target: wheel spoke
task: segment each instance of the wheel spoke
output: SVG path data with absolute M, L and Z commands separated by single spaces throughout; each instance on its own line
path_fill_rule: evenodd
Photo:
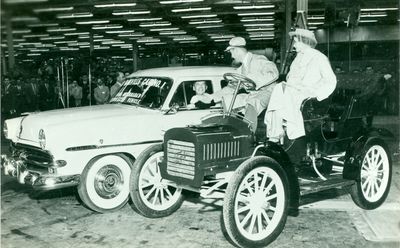
M 143 189 L 153 185 L 155 184 L 151 182 L 146 182 L 148 183 L 144 183 L 141 185 L 139 186 Z
M 266 181 L 268 177 L 266 173 L 264 173 L 263 176 L 259 189 L 260 191 L 265 187 Z
M 241 194 L 239 194 L 237 199 L 239 199 L 237 200 L 244 203 L 248 203 L 249 201 L 249 197 L 245 195 Z
M 164 199 L 165 201 L 164 196 L 165 198 L 164 194 L 164 191 L 161 187 L 160 192 L 160 201 L 162 206 L 164 203 Z
M 257 227 L 258 233 L 261 233 L 263 229 L 262 223 L 262 219 L 261 212 L 257 214 Z
M 239 214 L 250 209 L 250 205 L 247 205 L 237 210 L 238 215 Z
M 240 223 L 240 224 L 244 229 L 245 224 L 248 222 L 249 218 L 253 215 L 251 211 L 249 211 L 245 217 Z
M 165 189 L 165 190 L 170 198 L 172 198 L 173 197 L 169 189 L 168 188 L 167 186 Z
M 272 206 L 269 206 L 269 210 L 274 211 L 272 212 L 276 212 L 276 207 Z
M 265 198 L 266 201 L 269 201 L 273 199 L 277 198 L 277 194 L 276 193 L 271 195 L 270 195 Z
M 153 204 L 155 204 L 157 200 L 159 193 L 160 190 L 157 188 L 154 195 Z
M 268 226 L 270 224 L 271 220 L 268 215 L 264 209 L 263 210 L 262 208 L 261 213 L 265 220 L 266 220 Z
M 367 191 L 366 192 L 368 196 L 372 196 L 371 195 L 370 192 L 371 194 L 372 183 L 369 181 L 368 180 Z
M 154 185 L 147 193 L 145 196 L 146 199 L 149 199 L 149 196 L 153 193 L 156 188 Z
M 251 217 L 251 219 L 249 227 L 249 233 L 253 233 L 254 228 L 257 215 L 254 215 L 254 213 Z

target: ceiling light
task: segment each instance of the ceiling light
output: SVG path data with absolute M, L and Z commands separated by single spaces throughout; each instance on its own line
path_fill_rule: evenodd
M 175 28 L 177 27 L 173 28 L 158 28 L 150 29 L 150 31 L 156 31 L 154 32 L 165 31 L 172 31 L 179 30 L 179 28 Z
M 118 11 L 112 12 L 112 15 L 137 15 L 148 14 L 152 13 L 148 10 L 145 10 L 141 11 Z
M 66 44 L 74 43 L 78 42 L 74 40 L 70 40 L 68 41 L 55 41 L 54 44 Z
M 254 9 L 268 9 L 273 8 L 276 6 L 274 5 L 251 5 L 247 6 L 234 6 L 233 8 L 237 10 L 241 10 Z
M 201 26 L 197 26 L 196 28 L 199 29 L 206 29 L 217 28 L 224 27 L 224 25 L 205 25 Z
M 92 26 L 92 29 L 96 30 L 105 29 L 118 29 L 123 28 L 123 26 L 118 24 L 112 24 L 108 25 L 98 25 Z
M 250 12 L 246 13 L 239 13 L 236 15 L 241 16 L 258 16 L 273 15 L 276 13 L 274 12 Z
M 371 19 L 373 20 L 369 19 L 371 20 L 359 20 L 359 22 L 364 23 L 374 23 L 379 21 L 377 20 Z
M 14 34 L 18 34 L 31 33 L 31 30 L 29 29 L 23 29 L 19 30 L 12 30 L 13 35 Z
M 361 17 L 385 17 L 388 15 L 385 13 L 364 13 L 359 16 Z
M 254 22 L 261 21 L 259 22 L 266 21 L 274 21 L 274 19 L 272 18 L 243 18 L 239 21 L 244 22 Z
M 58 40 L 63 39 L 66 37 L 64 36 L 53 36 L 49 37 L 45 37 L 39 39 L 41 40 Z
M 57 13 L 56 18 L 61 19 L 76 18 L 93 17 L 93 14 L 88 12 L 83 12 L 85 13 L 79 13 L 63 14 L 58 14 Z
M 119 44 L 125 44 L 125 42 L 124 41 L 112 40 L 110 41 L 105 41 L 101 43 L 104 45 Z
M 178 42 L 184 44 L 187 43 L 198 43 L 202 42 L 198 40 L 195 40 L 191 41 L 180 41 Z
M 160 42 L 160 39 L 152 38 L 141 38 L 143 39 L 138 39 L 137 42 L 140 43 L 145 43 L 156 42 Z
M 109 20 L 94 20 L 92 21 L 82 21 L 76 22 L 76 24 L 83 25 L 90 24 L 88 25 L 93 24 L 106 24 L 110 22 Z
M 29 24 L 26 26 L 31 27 L 50 27 L 57 26 L 60 24 L 56 23 L 39 23 L 35 24 Z
M 38 45 L 42 45 L 42 43 L 38 42 L 24 42 L 19 44 L 23 46 L 28 46 L 33 45 L 34 46 Z
M 70 11 L 74 9 L 74 7 L 58 7 L 56 8 L 43 8 L 33 9 L 33 12 L 38 13 L 47 12 L 51 12 L 66 11 Z
M 165 26 L 171 26 L 172 24 L 170 22 L 166 21 L 162 22 L 158 22 L 148 23 L 142 23 L 138 25 L 141 27 L 150 27 Z
M 398 8 L 397 7 L 393 7 L 391 8 L 364 8 L 359 10 L 362 11 L 387 11 L 394 10 L 398 10 Z
M 94 50 L 101 50 L 110 49 L 110 47 L 109 46 L 99 47 L 101 46 L 96 46 L 95 45 Z
M 33 3 L 46 2 L 49 0 L 5 0 L 5 3 L 8 4 L 16 4 L 29 3 Z
M 187 12 L 200 11 L 204 11 L 211 10 L 211 7 L 188 7 L 190 8 L 174 9 L 170 10 L 175 13 L 182 12 Z
M 20 39 L 13 39 L 14 42 L 24 42 L 27 40 L 23 38 Z
M 76 32 L 74 33 L 64 33 L 65 36 L 69 36 L 80 35 L 89 35 L 89 32 Z
M 215 35 L 211 34 L 210 37 L 212 39 L 230 39 L 236 36 L 232 35 Z
M 40 20 L 36 17 L 26 16 L 15 16 L 17 17 L 13 17 L 9 20 L 11 20 L 11 22 L 36 22 Z
M 65 32 L 72 31 L 76 31 L 76 28 L 65 28 L 61 27 L 59 28 L 49 28 L 48 27 L 47 32 Z
M 249 37 L 274 37 L 274 34 L 272 33 L 268 33 L 262 32 L 260 33 L 249 33 Z
M 39 56 L 42 54 L 38 53 L 28 53 L 27 56 Z
M 184 37 L 180 36 L 182 37 L 176 37 L 172 39 L 175 41 L 188 41 L 197 40 L 197 37 L 192 37 L 190 36 L 186 37 L 182 36 Z
M 168 43 L 165 42 L 148 42 L 150 43 L 145 43 L 145 45 L 163 45 Z
M 104 31 L 109 34 L 113 34 L 118 33 L 116 34 L 121 33 L 133 33 L 136 31 L 132 30 L 113 30 L 109 31 Z
M 214 42 L 226 42 L 230 40 L 231 39 L 218 39 L 214 40 Z
M 274 26 L 274 24 L 272 23 L 252 23 L 250 24 L 244 24 L 245 27 L 255 27 L 260 26 L 258 27 L 263 27 L 268 26 L 266 27 L 270 26 Z
M 217 14 L 204 14 L 206 15 L 200 15 L 186 16 L 182 16 L 180 17 L 184 19 L 188 19 L 203 18 L 210 18 L 217 17 Z
M 173 4 L 182 3 L 186 3 L 201 2 L 205 0 L 164 0 L 166 1 L 161 1 L 158 3 L 163 4 Z
M 223 21 L 219 19 L 203 19 L 205 20 L 193 21 L 189 21 L 189 24 L 195 25 L 196 24 L 207 24 L 216 23 L 220 23 Z
M 323 22 L 308 22 L 308 25 L 322 25 L 325 23 Z
M 88 39 L 91 37 L 84 35 L 86 36 L 79 36 L 76 38 L 81 39 Z
M 257 38 L 252 37 L 249 39 L 254 41 L 255 40 L 271 40 L 275 38 L 273 37 L 255 37 Z
M 323 16 L 308 16 L 307 19 L 310 20 L 323 20 L 326 18 Z
M 132 33 L 130 34 L 120 34 L 117 36 L 122 37 L 142 37 L 145 35 L 142 33 Z
M 263 28 L 259 27 L 261 28 L 250 28 L 246 29 L 247 32 L 258 31 L 272 31 L 275 29 L 272 27 L 267 27 Z
M 161 35 L 182 35 L 188 33 L 185 31 L 164 31 L 159 33 Z
M 126 20 L 132 22 L 141 21 L 159 21 L 163 19 L 161 18 L 157 17 L 159 18 L 138 18 L 128 19 Z
M 99 8 L 106 8 L 123 7 L 131 7 L 136 6 L 136 3 L 113 3 L 109 4 L 98 4 L 94 5 L 94 7 Z
M 21 37 L 26 38 L 32 38 L 43 37 L 47 37 L 50 35 L 48 34 L 30 34 L 28 35 L 24 35 Z
M 64 47 L 60 47 L 59 50 L 64 51 L 76 51 L 80 49 L 78 48 Z

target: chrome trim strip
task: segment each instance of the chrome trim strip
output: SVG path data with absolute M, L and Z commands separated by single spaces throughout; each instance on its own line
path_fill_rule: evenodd
M 78 151 L 89 150 L 107 148 L 111 147 L 128 146 L 138 145 L 147 144 L 160 143 L 164 140 L 153 140 L 149 141 L 145 141 L 141 142 L 129 143 L 116 144 L 99 146 L 94 145 L 90 145 L 73 147 L 66 148 L 66 151 Z

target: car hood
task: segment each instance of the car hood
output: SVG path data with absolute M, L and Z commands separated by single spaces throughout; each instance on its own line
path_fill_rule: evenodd
M 20 141 L 30 143 L 38 146 L 38 135 L 41 128 L 45 131 L 46 141 L 46 148 L 53 145 L 56 147 L 72 147 L 90 145 L 100 145 L 120 143 L 134 142 L 133 135 L 137 136 L 137 130 L 147 130 L 138 126 L 147 125 L 154 127 L 157 126 L 157 120 L 162 114 L 160 110 L 155 110 L 134 106 L 115 104 L 107 104 L 103 105 L 57 110 L 33 113 L 21 119 L 20 124 L 22 128 L 17 129 L 17 136 Z M 142 140 L 151 139 L 150 134 L 142 134 L 140 140 L 136 140 L 135 142 Z M 147 120 L 144 124 L 142 120 Z

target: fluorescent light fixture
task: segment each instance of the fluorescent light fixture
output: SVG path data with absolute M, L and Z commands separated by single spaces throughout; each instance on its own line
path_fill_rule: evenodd
M 369 20 L 359 20 L 360 23 L 374 23 L 379 21 L 375 19 L 371 19 Z
M 31 33 L 31 30 L 29 29 L 21 29 L 19 30 L 12 30 L 12 34 L 18 34 Z
M 105 41 L 101 43 L 104 45 L 119 44 L 125 44 L 125 42 L 124 41 L 112 40 L 110 41 Z
M 86 46 L 90 45 L 90 42 L 72 42 L 74 43 L 69 43 L 68 46 Z
M 29 59 L 25 59 L 21 61 L 25 62 L 33 62 L 35 60 Z
M 319 27 L 313 26 L 307 27 L 311 30 L 315 30 Z
M 308 25 L 322 25 L 325 23 L 323 22 L 308 22 Z
M 89 32 L 75 32 L 73 33 L 64 33 L 65 36 L 73 36 L 78 35 L 76 36 L 83 35 L 89 35 Z
M 272 33 L 249 33 L 249 37 L 274 37 L 274 34 Z
M 250 12 L 246 13 L 239 13 L 236 15 L 241 16 L 258 16 L 273 15 L 276 13 L 274 12 Z
M 165 26 L 170 26 L 172 25 L 169 21 L 166 21 L 162 22 L 158 22 L 142 23 L 138 25 L 141 27 L 150 27 Z
M 42 54 L 38 53 L 28 53 L 27 56 L 39 56 Z
M 231 39 L 218 39 L 214 40 L 214 42 L 226 42 L 230 40 Z
M 155 18 L 139 18 L 127 19 L 127 21 L 132 22 L 147 21 L 159 21 L 163 19 L 159 17 Z
M 76 28 L 71 28 L 67 27 L 63 28 L 64 27 L 60 27 L 58 28 L 47 28 L 47 32 L 65 32 L 72 31 L 76 31 Z
M 94 20 L 92 21 L 82 21 L 76 22 L 76 24 L 81 25 L 99 24 L 106 24 L 110 22 L 109 20 Z
M 30 49 L 30 52 L 45 52 L 49 51 L 49 49 Z
M 96 46 L 95 45 L 94 50 L 103 50 L 110 49 L 110 47 L 108 46 L 102 46 L 104 47 L 98 46 Z
M 195 28 L 200 29 L 204 29 L 219 28 L 224 27 L 224 25 L 201 25 L 203 26 L 198 26 Z
M 32 46 L 42 45 L 42 43 L 38 42 L 23 42 L 18 45 L 26 46 L 29 46 L 34 45 Z
M 99 39 L 94 39 L 93 42 L 102 42 L 107 41 L 111 41 L 114 39 L 108 38 L 104 38 L 106 39 L 101 38 Z
M 210 18 L 217 17 L 217 14 L 206 14 L 202 15 L 197 15 L 185 16 L 181 16 L 182 19 L 189 19 L 204 18 Z
M 65 38 L 65 36 L 52 36 L 50 37 L 45 37 L 39 39 L 41 40 L 60 40 Z
M 258 22 L 269 21 L 274 21 L 274 19 L 272 18 L 243 18 L 239 21 L 244 22 L 255 22 L 260 21 Z
M 188 7 L 190 8 L 174 9 L 170 10 L 175 13 L 183 12 L 187 12 L 202 11 L 206 11 L 211 10 L 211 7 Z
M 58 14 L 57 13 L 56 18 L 61 19 L 78 18 L 94 17 L 93 16 L 93 14 L 88 12 L 83 12 L 85 13 L 79 13 L 63 14 Z
M 148 10 L 143 10 L 141 11 L 118 11 L 112 12 L 112 15 L 117 15 L 115 16 L 122 15 L 137 15 L 148 14 L 152 13 Z
M 253 38 L 255 37 L 250 37 L 250 40 L 254 40 L 252 41 L 257 40 L 271 40 L 275 38 L 273 37 L 257 37 Z
M 47 37 L 50 35 L 48 34 L 31 34 L 27 35 L 24 35 L 21 37 L 26 38 L 34 38 Z
M 92 26 L 92 29 L 96 30 L 105 29 L 118 29 L 123 28 L 123 26 L 118 24 L 112 24 L 108 25 L 98 25 Z
M 126 33 L 133 33 L 136 31 L 132 30 L 113 30 L 109 31 L 105 31 L 106 33 L 111 34 Z
M 369 18 L 369 17 L 373 18 L 378 17 L 385 17 L 388 15 L 385 13 L 378 13 L 380 14 L 376 13 L 377 14 L 373 13 L 364 13 L 359 16 L 361 17 L 365 17 Z
M 234 6 L 233 8 L 237 10 L 241 10 L 256 9 L 270 9 L 275 7 L 275 5 L 248 5 L 246 6 Z
M 232 35 L 210 35 L 210 38 L 213 39 L 230 39 L 236 36 Z
M 361 11 L 385 11 L 398 10 L 398 7 L 391 7 L 389 8 L 365 8 L 359 10 Z
M 161 35 L 182 35 L 188 33 L 185 31 L 164 31 L 159 33 Z
M 326 18 L 323 16 L 308 16 L 307 19 L 310 20 L 323 20 Z
M 11 22 L 37 22 L 40 20 L 36 17 L 28 16 L 15 16 L 17 17 L 13 17 L 9 20 L 11 20 Z
M 168 43 L 165 42 L 148 42 L 150 43 L 145 43 L 145 45 L 163 45 Z
M 77 43 L 77 41 L 73 40 L 74 41 L 70 40 L 68 41 L 55 41 L 54 44 L 66 44 Z
M 78 48 L 64 47 L 60 47 L 59 50 L 64 51 L 76 51 L 80 49 Z
M 192 37 L 188 36 L 190 37 L 176 37 L 172 39 L 175 41 L 188 41 L 197 40 L 197 37 Z
M 60 25 L 57 23 L 38 23 L 36 24 L 29 24 L 26 26 L 31 27 L 52 27 Z
M 261 27 L 270 27 L 275 25 L 272 23 L 252 23 L 250 24 L 244 24 L 245 27 L 258 27 L 256 26 Z
M 205 20 L 193 21 L 189 21 L 189 24 L 195 25 L 198 24 L 205 24 L 220 23 L 223 21 L 219 19 L 203 19 Z
M 192 41 L 180 41 L 178 42 L 182 44 L 195 43 L 199 43 L 202 41 L 196 40 Z
M 145 43 L 156 42 L 160 42 L 160 39 L 156 38 L 141 38 L 143 39 L 138 39 L 137 42 L 140 43 Z
M 27 40 L 23 38 L 19 38 L 21 39 L 13 39 L 14 42 L 24 42 Z
M 99 8 L 106 8 L 123 7 L 131 7 L 136 6 L 136 3 L 112 3 L 110 4 L 95 4 L 94 7 Z
M 146 35 L 142 33 L 132 33 L 130 34 L 120 34 L 117 36 L 122 37 L 142 37 Z
M 246 30 L 247 32 L 260 31 L 274 31 L 274 27 L 267 27 L 261 28 L 261 27 L 259 28 L 247 28 Z
M 49 12 L 70 11 L 74 9 L 74 7 L 70 6 L 72 7 L 63 7 L 47 8 L 43 8 L 33 9 L 33 12 L 38 13 Z
M 163 4 L 172 4 L 187 3 L 199 2 L 203 2 L 205 0 L 164 0 L 166 1 L 161 1 L 158 3 Z
M 81 39 L 89 39 L 90 37 L 85 35 L 83 36 L 79 36 L 76 38 Z
M 170 28 L 158 28 L 150 29 L 150 31 L 158 32 L 163 31 L 175 31 L 180 29 L 176 27 L 172 27 Z
M 31 3 L 35 3 L 46 2 L 49 0 L 5 0 L 4 2 L 7 4 L 18 4 Z

